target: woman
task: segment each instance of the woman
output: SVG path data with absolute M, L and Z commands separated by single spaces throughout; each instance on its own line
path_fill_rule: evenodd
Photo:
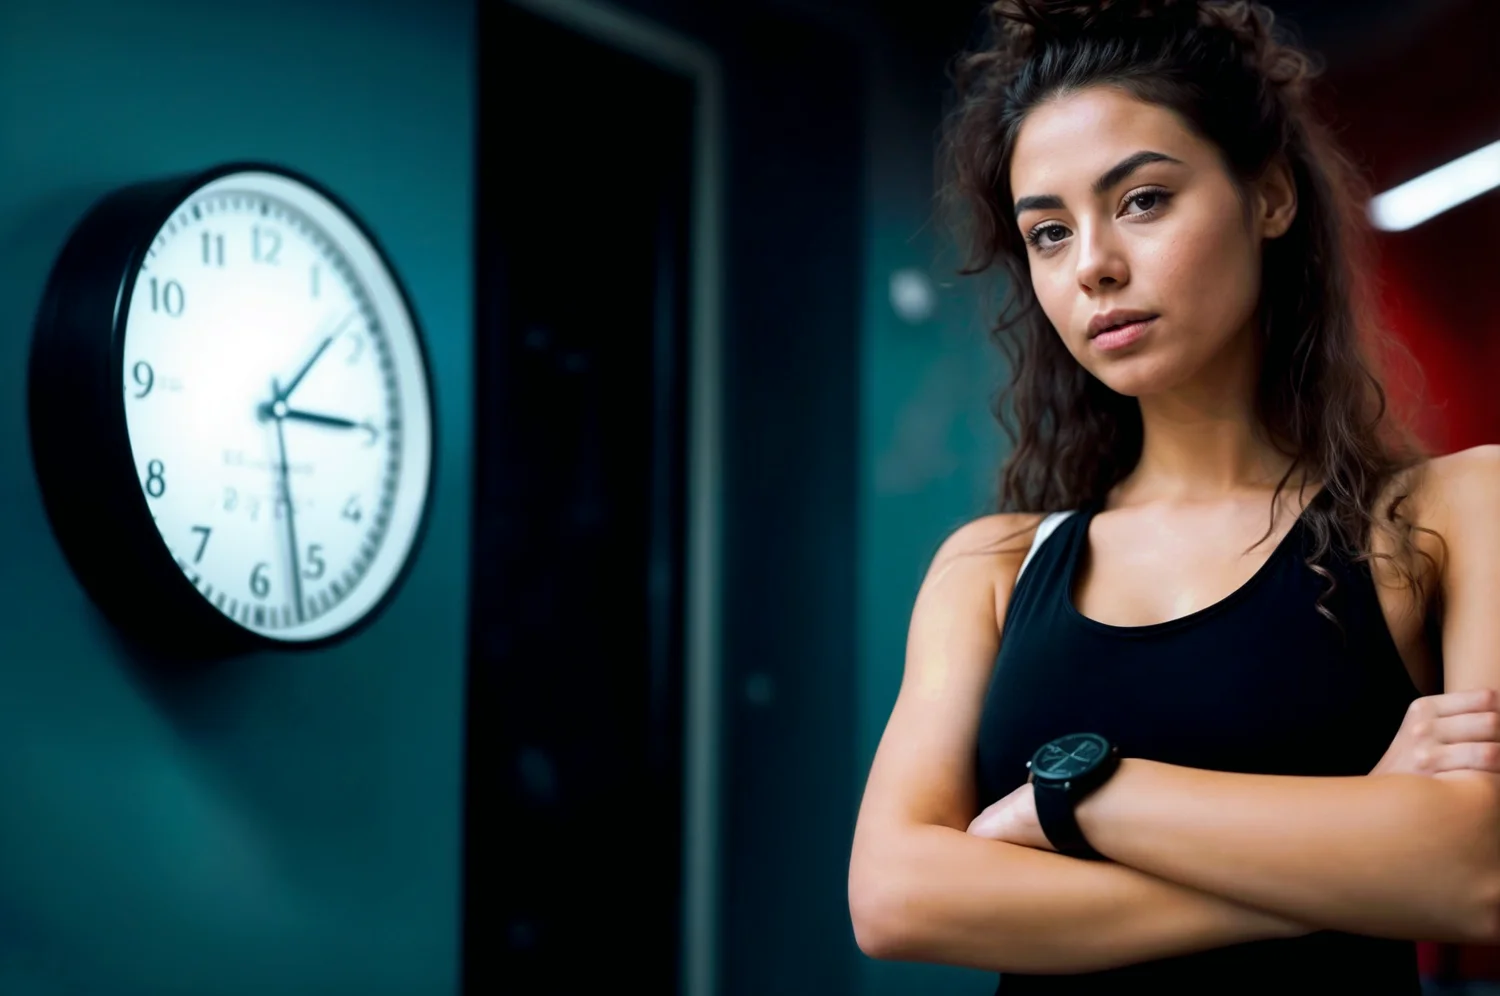
M 848 894 L 857 941 L 869 956 L 994 969 L 1005 993 L 1219 993 L 1281 990 L 1376 994 L 1419 992 L 1413 941 L 1500 942 L 1500 471 L 1500 448 L 1488 446 L 1427 460 L 1391 422 L 1370 358 L 1359 246 L 1360 191 L 1309 108 L 1307 58 L 1276 37 L 1270 12 L 1250 3 L 1005 0 L 992 5 L 992 42 L 963 59 L 946 147 L 954 192 L 973 216 L 971 273 L 1005 265 L 1015 297 L 996 330 L 1011 351 L 1016 444 L 1002 475 L 1002 512 L 963 526 L 940 547 L 914 604 L 904 681 L 870 773 L 853 843 Z

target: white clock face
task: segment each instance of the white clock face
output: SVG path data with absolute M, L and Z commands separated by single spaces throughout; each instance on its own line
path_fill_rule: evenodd
M 259 171 L 230 174 L 204 186 L 182 203 L 158 235 L 136 278 L 125 325 L 122 392 L 138 479 L 163 541 L 200 595 L 236 624 L 277 641 L 311 641 L 335 635 L 370 613 L 396 579 L 412 550 L 428 494 L 431 468 L 431 412 L 426 370 L 414 321 L 377 250 L 344 213 L 314 190 L 280 174 Z

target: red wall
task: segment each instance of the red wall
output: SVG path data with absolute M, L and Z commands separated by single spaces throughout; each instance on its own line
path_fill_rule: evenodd
M 1378 235 L 1382 312 L 1395 335 L 1415 359 L 1425 380 L 1426 404 L 1410 413 L 1425 440 L 1438 454 L 1500 439 L 1500 219 L 1500 192 L 1492 191 L 1406 232 Z M 1343 143 L 1368 169 L 1376 193 L 1500 138 L 1500 1 L 1466 0 L 1450 5 L 1380 45 L 1349 58 L 1327 78 L 1318 97 L 1342 129 Z M 1420 948 L 1424 973 L 1471 979 L 1500 979 L 1500 947 L 1426 945 Z M 1396 370 L 1389 385 L 1396 401 L 1411 410 L 1414 396 Z
M 1384 312 L 1392 329 L 1421 365 L 1431 406 L 1416 414 L 1426 439 L 1440 453 L 1500 439 L 1500 392 L 1492 384 L 1500 369 L 1500 192 L 1490 192 L 1404 233 L 1381 233 L 1378 242 Z M 1500 4 L 1492 0 L 1469 0 L 1451 5 L 1399 36 L 1329 74 L 1319 98 L 1342 129 L 1343 142 L 1366 168 L 1378 192 L 1500 138 Z M 1398 397 L 1406 394 L 1399 381 L 1391 385 Z

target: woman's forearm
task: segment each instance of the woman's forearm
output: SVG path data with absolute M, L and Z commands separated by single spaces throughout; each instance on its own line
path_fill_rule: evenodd
M 1113 863 L 1085 861 L 1012 844 L 986 840 L 943 826 L 920 826 L 902 833 L 881 855 L 856 856 L 851 873 L 851 901 L 858 941 L 867 954 L 882 959 L 952 964 L 991 971 L 1046 974 L 1094 971 L 1255 940 L 1302 935 L 1308 927 Z
M 1491 943 L 1500 910 L 1500 797 L 1492 777 L 1471 773 L 1453 778 L 1394 775 L 1336 778 L 1269 776 L 1207 771 L 1127 758 L 1113 778 L 1077 807 L 1079 825 L 1092 845 L 1109 858 L 1152 875 L 1306 923 L 1378 936 Z

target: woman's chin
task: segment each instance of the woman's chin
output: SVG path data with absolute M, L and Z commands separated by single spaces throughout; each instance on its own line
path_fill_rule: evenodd
M 1180 386 L 1187 378 L 1176 368 L 1144 357 L 1137 357 L 1106 369 L 1093 371 L 1094 375 L 1108 388 L 1118 394 L 1139 399 L 1153 395 L 1166 393 Z
M 1106 387 L 1118 394 L 1135 398 L 1158 393 L 1166 388 L 1165 379 L 1154 375 L 1149 371 L 1129 371 L 1116 369 L 1106 372 L 1107 376 L 1096 375 Z

